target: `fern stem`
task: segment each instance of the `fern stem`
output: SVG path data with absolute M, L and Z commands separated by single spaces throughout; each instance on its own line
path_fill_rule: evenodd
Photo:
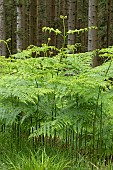
M 101 93 L 101 91 L 102 89 L 100 85 L 99 88 L 97 99 L 96 105 L 95 112 L 93 116 L 93 158 L 92 159 L 94 164 L 95 158 L 95 150 L 96 138 L 95 140 L 96 136 L 96 122 L 97 124 L 96 120 L 98 111 L 98 106 L 99 100 Z
M 100 122 L 100 137 L 99 142 L 100 144 L 99 149 L 100 147 L 99 155 L 100 153 L 100 158 L 102 158 L 102 136 L 103 132 L 102 128 L 103 122 L 103 117 L 102 112 L 103 114 L 102 105 L 102 101 L 101 104 L 101 109 Z
M 112 59 L 111 58 L 107 71 L 106 69 L 105 77 L 106 77 L 110 69 L 112 63 Z
M 76 162 L 78 158 L 78 119 L 76 122 Z

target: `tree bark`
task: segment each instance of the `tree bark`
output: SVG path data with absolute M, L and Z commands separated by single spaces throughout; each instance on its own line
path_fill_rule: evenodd
M 97 0 L 89 0 L 89 4 L 88 19 L 88 27 L 95 26 L 97 26 Z M 94 50 L 98 48 L 98 33 L 97 29 L 89 29 L 88 34 L 88 51 L 90 51 Z
M 23 41 L 22 33 L 23 35 L 22 30 L 22 3 L 20 2 L 18 2 L 17 7 L 17 28 L 16 41 L 17 47 L 17 51 L 21 51 L 23 47 L 22 46 L 22 39 Z
M 95 26 L 97 26 L 97 0 L 89 0 L 88 16 L 88 27 Z M 98 33 L 97 29 L 89 29 L 88 34 L 88 51 L 96 50 L 98 47 Z M 97 62 L 99 62 L 98 60 L 98 56 L 96 56 L 93 58 L 92 65 L 94 67 L 96 66 L 100 63 Z
M 78 1 L 74 0 L 69 0 L 69 9 L 68 24 L 68 30 L 74 30 L 76 26 L 76 2 Z M 68 45 L 72 45 L 75 44 L 75 34 L 72 34 L 68 35 Z
M 51 0 L 50 7 L 50 23 L 51 27 L 55 29 L 55 0 Z M 50 37 L 51 38 L 50 45 L 55 45 L 55 33 L 53 32 L 51 32 Z
M 107 9 L 107 14 L 108 12 L 107 19 L 107 47 L 110 46 L 110 32 L 111 18 L 111 0 L 108 0 Z
M 31 0 L 29 6 L 30 4 L 29 9 L 30 7 L 29 12 L 29 40 L 30 44 L 35 45 L 37 44 L 36 35 L 37 37 L 37 0 L 32 0 L 34 1 Z
M 5 22 L 5 13 L 4 4 L 4 0 L 0 0 L 0 40 L 5 40 L 6 38 Z M 6 54 L 6 46 L 4 42 L 0 42 L 0 56 L 5 56 Z
M 42 0 L 38 0 L 37 3 L 37 29 L 38 27 L 37 34 L 37 45 L 40 46 L 42 45 L 43 41 L 42 33 L 43 23 L 43 18 L 42 20 L 43 13 L 43 9 Z

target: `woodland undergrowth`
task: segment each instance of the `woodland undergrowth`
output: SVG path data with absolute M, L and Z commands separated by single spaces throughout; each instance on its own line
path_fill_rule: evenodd
M 19 53 L 12 55 L 8 58 L 1 56 L 0 59 L 0 122 L 1 129 L 0 136 L 0 149 L 1 155 L 9 150 L 13 152 L 22 150 L 27 145 L 33 152 L 38 150 L 39 147 L 44 148 L 50 155 L 49 150 L 56 147 L 59 151 L 63 152 L 67 151 L 71 159 L 80 160 L 83 158 L 82 164 L 86 158 L 90 163 L 90 165 L 96 169 L 104 162 L 106 166 L 112 164 L 113 148 L 113 72 L 113 64 L 112 60 L 113 52 L 113 47 L 105 48 L 107 49 L 98 50 L 100 57 L 107 58 L 104 63 L 100 66 L 93 68 L 91 66 L 92 59 L 97 51 L 75 54 L 72 47 L 72 54 L 68 54 L 68 48 L 64 48 L 54 56 L 49 55 L 51 51 L 56 48 L 47 44 L 40 47 L 30 46 L 25 50 Z M 40 57 L 40 52 L 43 52 L 44 57 Z M 79 169 L 81 162 L 81 160 L 77 168 Z

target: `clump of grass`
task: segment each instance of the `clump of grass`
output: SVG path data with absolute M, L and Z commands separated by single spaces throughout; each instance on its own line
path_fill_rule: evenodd
M 64 153 L 54 150 L 56 149 L 52 149 L 51 153 L 49 153 L 49 150 L 43 149 L 41 148 L 37 150 L 39 151 L 34 152 L 32 151 L 28 151 L 24 150 L 17 153 L 17 151 L 15 151 L 11 156 L 11 152 L 7 153 L 7 155 L 3 154 L 2 160 L 0 163 L 0 170 L 93 170 L 111 170 L 112 167 L 111 164 L 109 164 L 105 166 L 105 164 L 104 162 L 101 166 L 100 164 L 96 165 L 89 161 L 86 156 L 79 155 L 78 159 L 76 161 L 76 158 L 69 156 L 68 152 L 62 152 Z M 55 153 L 56 151 L 56 155 Z M 52 154 L 53 152 L 53 156 Z
M 10 159 L 9 155 L 6 156 L 4 160 L 4 163 L 1 164 L 8 168 L 6 169 L 21 170 L 62 170 L 71 169 L 71 161 L 70 161 L 63 156 L 63 154 L 60 158 L 60 154 L 58 154 L 51 156 L 47 155 L 45 149 L 39 149 L 36 153 L 30 152 L 26 154 L 24 152 L 16 153 Z

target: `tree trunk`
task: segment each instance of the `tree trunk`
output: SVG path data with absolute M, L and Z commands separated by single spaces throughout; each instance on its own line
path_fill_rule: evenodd
M 10 44 L 11 55 L 12 54 L 16 52 L 16 45 L 15 41 L 16 43 L 16 38 L 14 33 L 16 30 L 16 21 L 15 23 L 16 15 L 15 13 L 16 9 L 16 5 L 14 0 L 11 0 L 10 4 L 11 2 L 10 7 L 11 11 L 10 15 L 11 21 L 10 25 L 11 23 L 10 28 L 10 32 L 11 36 L 9 37 L 9 34 L 8 37 L 9 39 L 11 37 L 11 44 L 10 42 L 11 46 Z M 15 4 L 15 8 L 14 6 Z
M 88 15 L 88 27 L 95 26 L 97 26 L 97 0 L 89 0 L 89 4 Z M 90 51 L 94 50 L 98 48 L 98 33 L 97 29 L 89 29 L 88 34 L 88 51 Z M 98 56 L 96 56 L 93 58 L 92 65 L 93 67 L 97 66 L 99 64 L 98 61 Z
M 108 0 L 107 11 L 108 15 L 107 16 L 107 47 L 110 46 L 110 32 L 111 18 L 111 0 Z
M 17 47 L 17 51 L 21 51 L 22 49 L 22 41 L 23 39 L 22 34 L 23 36 L 22 27 L 22 3 L 20 2 L 18 2 L 17 7 L 17 28 L 16 41 Z
M 0 0 L 0 40 L 5 40 L 6 38 L 6 34 L 5 31 L 6 33 L 5 26 L 5 13 L 4 4 L 4 0 Z M 6 54 L 6 46 L 4 42 L 0 42 L 0 56 L 5 56 Z
M 88 20 L 88 27 L 95 26 L 97 26 L 97 0 L 89 0 L 89 5 Z M 98 48 L 98 42 L 97 44 L 98 40 L 98 34 L 97 29 L 90 29 L 88 32 L 88 51 L 90 51 L 94 50 Z
M 26 20 L 26 12 L 27 14 L 26 10 L 27 4 L 26 0 L 23 0 L 22 9 L 22 38 L 23 36 L 22 41 L 22 49 L 26 49 L 27 47 L 28 46 L 26 36 L 27 38 L 26 34 L 29 32 L 26 32 L 26 25 L 27 27 Z
M 42 33 L 43 21 L 42 17 L 43 15 L 43 11 L 42 0 L 38 0 L 37 3 L 37 29 L 38 27 L 37 34 L 38 34 L 37 37 L 37 45 L 40 46 L 42 45 L 43 41 Z
M 12 0 L 8 1 L 8 3 L 5 3 L 5 16 L 9 16 L 4 19 L 6 20 L 5 23 L 6 35 L 6 39 L 12 38 L 11 39 L 8 43 L 9 47 L 9 48 L 11 52 L 11 54 L 17 53 L 16 52 L 16 39 L 15 35 L 16 29 L 16 21 L 15 23 L 16 19 L 16 5 L 15 0 Z M 6 48 L 6 54 L 8 58 L 9 52 Z
M 63 1 L 63 16 L 67 16 L 68 14 L 68 0 L 64 0 L 66 1 Z
M 30 14 L 30 0 L 26 0 L 25 7 L 25 20 L 24 24 L 25 38 L 25 42 L 26 40 L 25 45 L 26 47 L 30 45 L 30 37 L 29 39 L 30 35 L 30 31 L 29 27 L 30 23 L 30 16 L 29 18 Z
M 77 29 L 86 28 L 88 27 L 88 21 L 87 23 L 88 19 L 88 1 L 86 0 L 80 0 L 82 1 L 78 1 L 77 8 L 77 15 L 78 13 L 77 18 L 77 22 L 76 26 L 77 24 Z M 87 32 L 85 31 L 84 33 L 78 34 L 76 36 L 76 41 L 77 43 L 81 43 L 81 47 L 78 49 L 80 53 L 81 52 L 86 52 L 88 47 L 86 46 L 88 45 L 87 40 Z
M 37 41 L 36 39 L 37 33 L 37 0 L 32 0 L 34 1 L 31 0 L 29 6 L 30 4 L 29 8 L 30 7 L 29 11 L 30 9 L 29 14 L 29 40 L 30 44 L 35 45 L 36 45 Z
M 68 30 L 74 30 L 76 26 L 76 2 L 78 1 L 74 0 L 69 0 L 69 9 L 68 24 Z M 68 35 L 68 45 L 72 45 L 75 44 L 75 34 L 72 34 Z
M 60 15 L 62 15 L 61 11 L 62 1 L 63 0 L 55 0 L 55 29 L 60 29 L 58 30 L 62 31 L 62 23 L 60 19 Z M 56 35 L 55 40 L 55 45 L 58 49 L 62 47 L 62 37 L 60 35 Z
M 51 27 L 55 29 L 55 0 L 51 0 L 50 7 L 50 23 Z M 51 32 L 50 37 L 51 38 L 50 45 L 55 45 L 55 33 L 53 32 Z

